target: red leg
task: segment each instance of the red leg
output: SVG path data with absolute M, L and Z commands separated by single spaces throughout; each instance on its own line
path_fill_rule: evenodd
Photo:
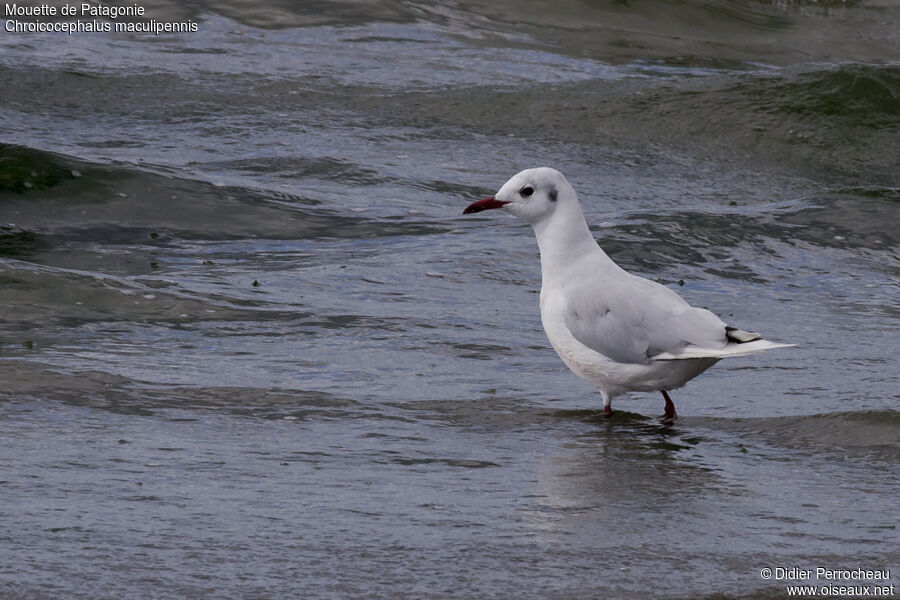
M 611 406 L 611 397 L 607 391 L 601 390 L 601 395 L 603 400 L 604 408 L 604 412 L 606 417 L 611 417 L 613 412 Z
M 671 420 L 677 418 L 677 415 L 674 404 L 668 394 L 666 390 L 661 390 L 663 396 L 665 400 L 665 418 Z

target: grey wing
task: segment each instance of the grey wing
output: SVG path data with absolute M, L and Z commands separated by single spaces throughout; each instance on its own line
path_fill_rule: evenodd
M 709 310 L 692 307 L 673 291 L 657 283 L 636 276 L 628 275 L 623 278 L 601 284 L 586 284 L 573 287 L 566 293 L 565 322 L 572 335 L 582 344 L 617 362 L 647 364 L 652 357 L 665 352 L 677 354 L 688 345 L 714 349 L 723 348 L 727 342 L 725 324 Z

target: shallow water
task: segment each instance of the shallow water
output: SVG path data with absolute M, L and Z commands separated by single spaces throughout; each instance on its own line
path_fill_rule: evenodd
M 782 598 L 790 581 L 763 580 L 762 568 L 891 569 L 898 584 L 897 498 L 900 491 L 900 372 L 894 350 L 900 326 L 900 169 L 900 9 L 889 2 L 563 2 L 550 14 L 532 3 L 333 3 L 308 11 L 288 2 L 145 3 L 154 18 L 198 21 L 198 33 L 164 36 L 0 34 L 0 359 L 0 597 L 73 597 Z M 625 268 L 661 282 L 733 323 L 799 347 L 723 362 L 673 395 L 681 418 L 673 425 L 661 424 L 662 399 L 651 393 L 616 398 L 613 419 L 598 414 L 599 394 L 566 370 L 547 343 L 538 318 L 539 262 L 529 227 L 501 214 L 459 215 L 468 202 L 492 193 L 518 169 L 554 165 L 574 183 L 600 244 Z

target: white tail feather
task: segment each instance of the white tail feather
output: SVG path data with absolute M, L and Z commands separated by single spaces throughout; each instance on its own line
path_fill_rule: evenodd
M 666 352 L 653 356 L 650 360 L 676 360 L 702 358 L 722 358 L 755 354 L 771 349 L 797 346 L 794 344 L 788 344 L 773 342 L 763 339 L 759 339 L 751 342 L 741 343 L 730 343 L 722 348 L 717 349 L 705 348 L 689 345 L 677 353 Z

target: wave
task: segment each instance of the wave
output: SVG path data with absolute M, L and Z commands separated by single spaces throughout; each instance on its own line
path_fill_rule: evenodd
M 281 0 L 250 4 L 239 0 L 201 0 L 186 7 L 167 0 L 155 0 L 146 6 L 151 15 L 175 21 L 215 14 L 252 27 L 274 29 L 321 26 L 351 27 L 369 24 L 431 24 L 459 37 L 549 45 L 575 56 L 586 56 L 616 62 L 630 60 L 635 57 L 696 64 L 723 64 L 765 60 L 776 63 L 792 60 L 815 60 L 835 55 L 835 40 L 841 40 L 840 50 L 847 58 L 870 59 L 873 51 L 893 56 L 895 25 L 860 0 L 677 0 L 656 0 L 634 3 L 605 0 L 556 2 L 550 11 L 545 5 L 519 0 L 504 0 L 488 3 L 469 2 L 447 3 L 422 1 L 389 4 L 356 0 L 333 0 L 312 5 Z
M 761 443 L 773 447 L 834 457 L 868 457 L 893 462 L 900 460 L 900 411 L 884 409 L 837 412 L 796 416 L 738 419 L 696 418 L 691 423 L 734 434 L 757 445 Z
M 250 387 L 201 387 L 149 385 L 129 378 L 100 371 L 68 372 L 58 366 L 21 360 L 0 362 L 0 369 L 5 383 L 3 395 L 10 401 L 26 396 L 59 401 L 72 405 L 109 410 L 116 413 L 148 415 L 157 410 L 173 409 L 190 410 L 225 410 L 234 415 L 271 419 L 295 420 L 326 419 L 350 419 L 358 416 L 373 417 L 373 413 L 361 409 L 358 402 L 320 391 L 265 389 Z
M 326 207 L 321 200 L 258 187 L 216 185 L 208 181 L 165 175 L 130 166 L 92 163 L 68 156 L 7 144 L 0 144 L 0 191 L 10 194 L 4 208 L 15 215 L 16 223 L 0 229 L 0 256 L 17 256 L 50 245 L 77 242 L 166 246 L 180 240 L 232 240 L 243 239 L 306 240 L 322 238 L 358 239 L 443 233 L 448 229 L 437 224 L 411 219 L 378 219 L 359 214 L 348 214 L 340 207 Z M 329 180 L 337 176 L 335 161 L 308 161 L 297 159 L 287 164 L 305 165 L 305 171 L 296 175 L 308 181 L 317 178 Z M 266 167 L 262 159 L 229 163 L 230 167 L 239 171 L 251 168 L 283 170 L 287 159 L 275 158 Z

